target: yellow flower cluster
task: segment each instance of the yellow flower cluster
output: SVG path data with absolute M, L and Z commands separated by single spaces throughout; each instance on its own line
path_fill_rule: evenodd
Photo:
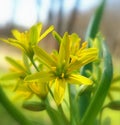
M 28 92 L 32 92 L 39 96 L 43 99 L 46 98 L 47 94 L 48 94 L 49 90 L 51 90 L 53 94 L 55 102 L 59 105 L 63 101 L 67 83 L 68 84 L 76 84 L 80 85 L 82 84 L 87 85 L 91 85 L 92 81 L 88 78 L 81 75 L 80 76 L 79 70 L 81 67 L 87 64 L 96 60 L 98 55 L 98 49 L 94 48 L 87 48 L 87 42 L 83 42 L 81 46 L 80 44 L 81 40 L 78 35 L 74 33 L 70 35 L 66 32 L 62 37 L 56 32 L 52 30 L 54 29 L 53 25 L 41 35 L 40 35 L 42 27 L 42 24 L 38 24 L 30 28 L 30 30 L 23 33 L 18 32 L 20 31 L 14 30 L 12 32 L 15 38 L 16 39 L 13 39 L 9 38 L 8 40 L 4 40 L 2 41 L 8 42 L 13 45 L 18 47 L 24 51 L 28 56 L 29 57 L 31 57 L 32 52 L 32 56 L 36 56 L 38 59 L 40 64 L 42 64 L 44 68 L 40 68 L 36 73 L 32 73 L 28 75 L 26 75 L 23 81 L 24 83 L 28 83 L 29 89 L 32 90 Z M 39 47 L 37 43 L 42 39 L 50 32 L 53 31 L 53 38 L 54 37 L 55 37 L 59 44 L 59 50 L 54 51 L 50 54 L 46 52 L 46 51 Z M 51 87 L 53 88 L 55 89 L 51 89 Z

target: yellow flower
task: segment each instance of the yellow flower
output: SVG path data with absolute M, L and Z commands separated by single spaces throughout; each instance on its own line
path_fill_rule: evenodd
M 39 47 L 38 46 L 34 47 L 34 51 L 35 53 L 38 57 L 41 62 L 47 67 L 46 70 L 38 72 L 28 76 L 25 78 L 25 82 L 36 82 L 40 81 L 45 84 L 42 85 L 48 85 L 44 82 L 49 82 L 53 84 L 54 88 L 54 94 L 53 92 L 54 98 L 55 100 L 58 105 L 61 103 L 64 97 L 65 90 L 67 83 L 80 85 L 82 84 L 87 85 L 91 85 L 92 83 L 92 81 L 90 79 L 80 75 L 79 72 L 77 72 L 81 67 L 97 59 L 98 51 L 96 48 L 86 48 L 87 43 L 85 41 L 82 45 L 82 47 L 80 47 L 80 39 L 76 34 L 68 35 L 68 33 L 65 33 L 63 37 L 59 42 L 60 42 L 60 45 L 59 52 L 53 52 L 51 55 Z M 43 86 L 42 88 L 44 88 Z
M 42 34 L 41 35 L 42 25 L 43 24 L 39 23 L 35 25 L 33 25 L 30 29 L 30 30 L 24 32 L 20 32 L 17 30 L 16 29 L 12 30 L 12 35 L 13 33 L 14 38 L 9 38 L 6 40 L 7 39 L 2 39 L 1 37 L 1 40 L 10 44 L 21 49 L 23 51 L 30 57 L 34 56 L 33 55 L 33 51 L 32 46 L 38 45 L 36 44 L 43 39 L 47 34 L 51 32 L 54 28 L 55 27 L 51 26 Z
M 43 101 L 46 97 L 48 93 L 48 88 L 46 84 L 39 82 L 26 83 L 25 84 L 23 80 L 19 80 L 19 82 L 17 84 L 16 92 L 14 96 L 14 99 L 12 100 L 16 100 L 21 98 L 22 100 L 22 98 L 25 99 L 25 100 L 30 98 L 34 95 L 35 95 L 41 99 L 43 99 Z

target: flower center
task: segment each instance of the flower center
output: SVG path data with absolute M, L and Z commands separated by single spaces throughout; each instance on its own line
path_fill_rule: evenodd
M 57 68 L 55 72 L 55 76 L 61 79 L 62 79 L 67 77 L 66 72 L 67 71 L 63 68 Z

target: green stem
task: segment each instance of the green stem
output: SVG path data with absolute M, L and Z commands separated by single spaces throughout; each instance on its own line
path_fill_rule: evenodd
M 69 122 L 64 113 L 61 105 L 58 106 L 58 110 L 56 110 L 51 107 L 49 102 L 47 98 L 45 101 L 46 106 L 46 110 L 49 116 L 53 123 L 54 124 L 56 125 L 57 122 L 57 125 L 62 125 L 60 124 L 65 125 L 69 125 Z M 48 86 L 51 95 L 54 100 L 54 98 L 53 94 L 50 88 Z
M 28 120 L 26 116 L 23 116 L 25 115 L 21 113 L 20 110 L 17 109 L 14 105 L 8 98 L 4 92 L 1 86 L 0 87 L 0 102 L 12 117 L 22 125 L 33 125 L 33 123 L 29 120 Z
M 46 111 L 50 118 L 53 124 L 54 125 L 56 125 L 57 122 L 57 125 L 61 125 L 62 124 L 62 120 L 61 120 L 57 111 L 51 107 L 48 100 L 46 100 L 45 104 L 46 102 Z
M 78 104 L 75 97 L 76 97 L 76 90 L 74 85 L 68 85 L 69 101 L 70 107 L 70 125 L 77 125 L 79 121 L 78 117 L 79 118 L 78 112 L 79 112 L 77 108 L 78 108 L 78 105 L 76 104 Z
M 59 104 L 58 109 L 61 115 L 61 117 L 63 120 L 65 125 L 69 125 L 69 122 L 64 113 L 61 105 L 60 106 Z
M 104 108 L 102 108 L 100 112 L 99 118 L 99 122 L 98 125 L 102 125 L 102 116 Z
M 33 59 L 34 58 L 30 58 L 30 60 L 33 65 L 38 72 L 39 72 L 39 70 Z
M 72 104 L 71 94 L 71 90 L 70 85 L 68 85 L 68 89 L 69 97 L 70 111 L 70 125 L 74 124 L 73 123 L 72 110 L 71 106 L 72 106 L 71 102 Z

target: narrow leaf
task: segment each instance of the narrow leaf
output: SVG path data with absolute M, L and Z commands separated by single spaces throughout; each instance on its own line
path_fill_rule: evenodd
M 87 39 L 88 45 L 88 49 L 91 45 L 91 43 L 89 39 L 90 38 L 94 39 L 99 30 L 99 28 L 102 17 L 105 6 L 106 0 L 102 0 L 101 3 L 95 12 L 95 13 L 91 19 L 91 20 L 88 26 L 85 38 L 86 41 Z M 87 108 L 90 101 L 90 95 L 92 93 L 89 93 L 89 95 L 86 96 L 86 93 L 85 95 L 83 94 L 80 100 L 80 110 L 83 110 L 79 112 L 81 112 L 81 117 L 82 117 L 84 113 L 85 113 Z M 92 73 L 92 63 L 90 63 L 86 65 L 81 69 L 81 74 L 85 76 L 87 76 L 86 71 L 86 70 L 90 70 Z
M 32 120 L 27 119 L 29 118 L 25 116 L 24 113 L 23 113 L 10 101 L 8 97 L 3 90 L 3 89 L 0 85 L 0 102 L 9 114 L 21 125 L 32 125 L 34 124 L 30 121 Z
M 101 4 L 97 9 L 90 22 L 88 27 L 85 39 L 87 40 L 89 38 L 95 38 L 95 37 L 98 32 L 99 28 L 103 13 L 106 1 L 107 0 L 102 0 L 102 3 Z
M 98 85 L 97 89 L 91 100 L 91 101 L 86 111 L 82 120 L 82 125 L 93 125 L 93 121 L 94 122 L 96 117 L 102 106 L 106 97 L 111 83 L 113 75 L 113 69 L 111 55 L 109 52 L 108 47 L 104 41 L 103 42 L 101 41 L 102 42 L 103 54 L 103 71 L 100 82 Z

